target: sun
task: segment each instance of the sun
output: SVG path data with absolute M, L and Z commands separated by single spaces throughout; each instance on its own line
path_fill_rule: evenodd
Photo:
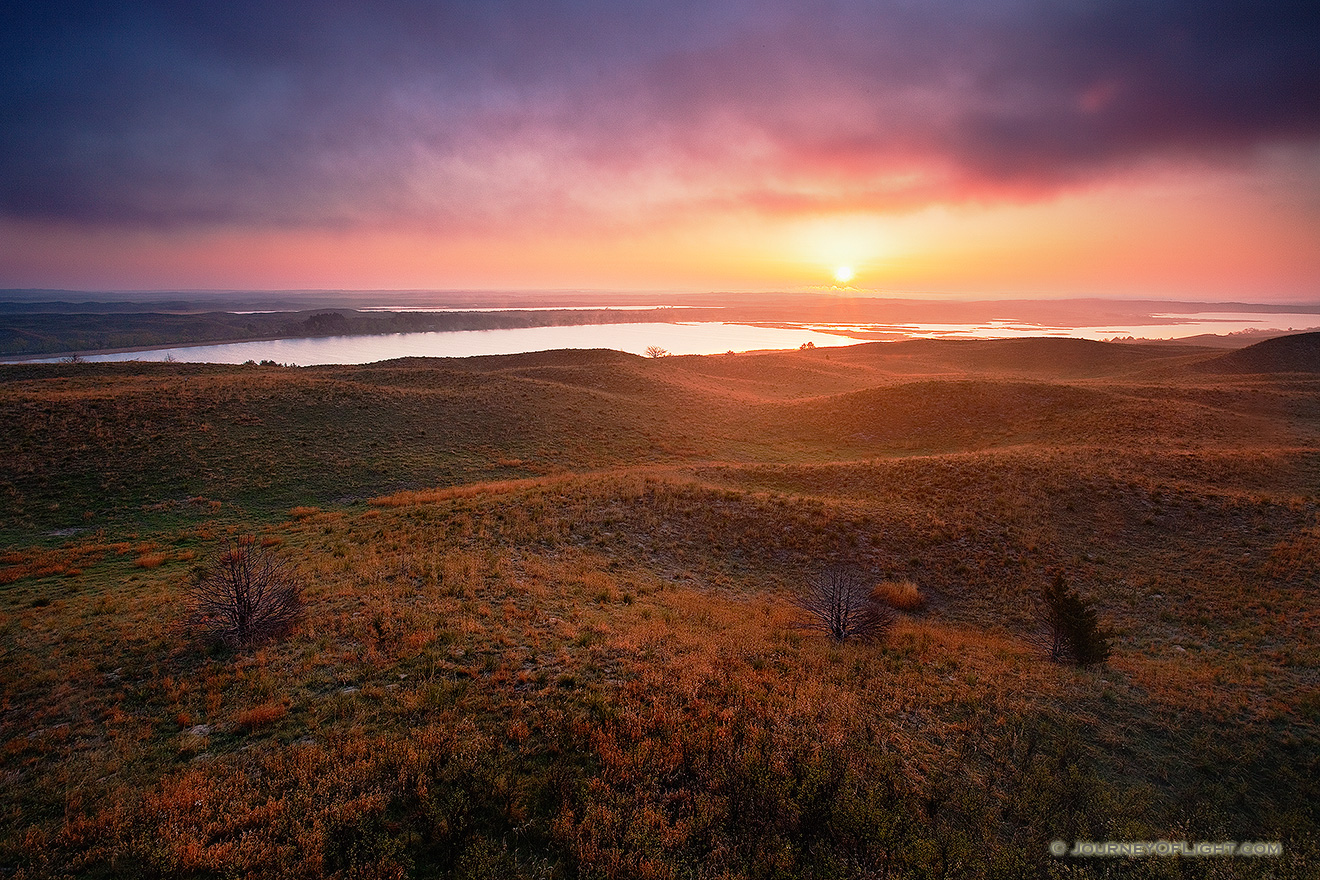
M 840 284 L 846 284 L 854 279 L 856 273 L 851 266 L 842 265 L 834 268 L 833 276 L 836 282 Z

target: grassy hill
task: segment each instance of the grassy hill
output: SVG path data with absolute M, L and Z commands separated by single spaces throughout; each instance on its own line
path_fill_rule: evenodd
M 1241 373 L 1286 373 L 1290 372 L 1311 373 L 1320 372 L 1320 333 L 1312 332 L 1272 338 L 1225 354 L 1200 364 L 1201 369 L 1210 372 Z
M 842 349 L 648 360 L 608 351 L 305 368 L 76 363 L 0 369 L 0 587 L 0 731 L 7 780 L 0 797 L 0 871 L 20 876 L 1035 877 L 1307 877 L 1320 855 L 1320 593 L 1320 380 L 1303 373 L 1208 371 L 1221 352 L 1055 340 L 870 344 Z M 306 584 L 307 618 L 291 637 L 245 652 L 208 648 L 185 631 L 183 597 L 225 539 L 241 534 L 287 559 Z M 876 644 L 836 644 L 804 628 L 792 598 L 830 564 L 852 564 L 874 581 L 913 582 L 927 601 Z M 1106 665 L 1079 670 L 1042 659 L 1039 589 L 1060 572 L 1093 603 L 1114 636 Z M 1051 840 L 1282 841 L 1282 857 L 1097 861 L 1051 857 Z

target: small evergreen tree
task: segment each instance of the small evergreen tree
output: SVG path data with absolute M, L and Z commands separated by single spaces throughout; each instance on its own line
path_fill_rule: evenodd
M 1109 633 L 1100 626 L 1097 613 L 1090 603 L 1068 587 L 1064 576 L 1060 574 L 1042 590 L 1043 610 L 1042 614 L 1047 628 L 1046 646 L 1050 660 L 1058 662 L 1071 662 L 1081 667 L 1105 662 L 1110 654 Z

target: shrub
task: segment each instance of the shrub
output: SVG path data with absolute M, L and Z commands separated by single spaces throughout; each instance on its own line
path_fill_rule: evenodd
M 1097 613 L 1090 603 L 1068 587 L 1063 575 L 1059 574 L 1042 592 L 1042 615 L 1047 631 L 1044 639 L 1049 658 L 1057 662 L 1071 662 L 1081 667 L 1105 662 L 1110 654 L 1109 633 L 1100 627 Z
M 236 719 L 237 726 L 247 732 L 252 732 L 282 719 L 287 713 L 287 707 L 279 703 L 266 703 L 241 712 Z
M 898 610 L 910 612 L 920 611 L 926 607 L 926 599 L 914 582 L 909 580 L 901 581 L 884 581 L 876 585 L 871 592 L 871 599 Z
M 155 569 L 168 560 L 168 554 L 161 552 L 154 553 L 149 553 L 139 556 L 135 561 L 136 566 L 147 569 Z
M 299 622 L 303 608 L 301 586 L 284 562 L 267 549 L 256 547 L 252 538 L 248 537 L 229 544 L 193 587 L 190 598 L 192 627 L 201 635 L 233 647 L 245 647 L 286 634 Z
M 893 621 L 894 614 L 892 609 L 873 598 L 864 578 L 853 568 L 835 566 L 826 569 L 809 582 L 804 593 L 795 599 L 795 604 L 810 615 L 810 619 L 802 627 L 825 632 L 836 642 L 851 640 L 865 641 L 875 639 L 883 635 Z
M 648 346 L 645 353 L 649 358 L 658 358 L 667 356 L 671 353 L 669 351 L 661 347 L 652 345 L 654 346 Z

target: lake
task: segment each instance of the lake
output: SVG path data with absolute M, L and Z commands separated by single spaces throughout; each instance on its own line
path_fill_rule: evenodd
M 654 345 L 674 354 L 714 354 L 766 349 L 795 349 L 807 343 L 822 347 L 911 338 L 1004 338 L 1034 336 L 1076 337 L 1097 340 L 1128 337 L 1166 339 L 1210 333 L 1223 334 L 1254 330 L 1300 330 L 1320 327 L 1320 315 L 1304 313 L 1197 313 L 1185 315 L 1158 315 L 1153 317 L 1169 323 L 1065 327 L 1010 321 L 991 321 L 978 324 L 781 324 L 772 326 L 719 322 L 660 322 L 541 327 L 488 330 L 303 338 L 177 347 L 84 356 L 85 361 L 173 360 L 183 362 L 240 364 L 250 360 L 302 365 L 357 364 L 403 357 L 461 357 L 562 349 L 612 349 L 641 355 Z M 27 362 L 54 362 L 60 358 L 43 358 Z

